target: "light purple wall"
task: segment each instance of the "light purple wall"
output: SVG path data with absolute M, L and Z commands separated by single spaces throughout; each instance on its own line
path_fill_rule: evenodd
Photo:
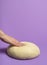
M 0 1 L 0 27 L 1 25 L 1 0 Z
M 47 25 L 47 5 L 46 1 L 43 1 L 41 0 L 42 1 L 38 0 L 40 1 L 34 0 L 2 0 L 2 26 L 4 27 L 2 27 L 5 31 L 11 35 L 14 35 L 15 37 L 20 39 L 21 40 L 27 40 L 32 41 L 33 40 L 34 42 L 35 38 L 37 40 L 41 40 L 41 39 L 44 35 L 45 37 L 47 33 L 46 29 Z
M 35 61 L 39 61 L 37 62 L 39 63 L 32 61 L 32 64 L 29 60 L 29 63 L 27 64 L 27 62 L 24 63 L 26 64 L 21 64 L 20 61 L 19 62 L 19 63 L 16 61 L 18 63 L 16 64 L 15 61 L 11 62 L 13 63 L 9 65 L 12 65 L 13 64 L 19 65 L 19 64 L 20 63 L 20 65 L 27 65 L 29 65 L 30 62 L 30 64 L 31 65 L 31 64 L 34 65 L 45 65 L 43 64 L 47 65 L 46 62 L 47 64 L 46 60 L 47 60 L 45 56 L 44 58 L 44 54 L 46 57 L 47 52 L 46 54 L 47 44 L 47 0 L 0 0 L 2 1 L 2 5 L 1 9 L 2 13 L 1 11 L 2 16 L 1 14 L 2 18 L 1 26 L 0 26 L 2 30 L 11 36 L 12 36 L 21 41 L 23 40 L 24 41 L 28 41 L 32 42 L 32 41 L 36 43 L 40 48 L 41 50 L 41 54 L 40 58 Z M 7 62 L 6 65 L 7 65 L 8 61 L 7 59 L 6 61 Z M 12 60 L 8 62 L 10 62 L 13 60 L 9 59 Z M 3 61 L 5 62 L 5 60 Z M 40 64 L 39 62 L 40 60 Z

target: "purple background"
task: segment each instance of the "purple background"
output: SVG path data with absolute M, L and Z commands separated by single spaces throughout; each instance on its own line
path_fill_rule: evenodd
M 27 41 L 34 42 L 39 46 L 41 51 L 41 55 L 37 58 L 32 60 L 19 60 L 11 58 L 5 54 L 5 48 L 8 47 L 8 44 L 4 43 L 5 42 L 0 41 L 0 65 L 47 65 L 47 0 L 0 0 L 0 29 L 1 29 L 7 34 L 11 36 L 12 36 L 20 41 Z

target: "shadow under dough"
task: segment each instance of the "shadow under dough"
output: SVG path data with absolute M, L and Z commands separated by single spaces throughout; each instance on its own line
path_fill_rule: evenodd
M 3 53 L 5 53 L 6 55 L 7 51 L 7 48 L 0 48 L 0 54 Z

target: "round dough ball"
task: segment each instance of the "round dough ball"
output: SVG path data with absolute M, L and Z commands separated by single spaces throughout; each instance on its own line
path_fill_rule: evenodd
M 35 43 L 27 42 L 20 42 L 24 44 L 24 46 L 16 47 L 17 46 L 12 46 L 8 47 L 7 51 L 8 55 L 14 58 L 23 59 L 29 59 L 34 58 L 40 55 L 40 50 L 37 45 L 33 44 Z

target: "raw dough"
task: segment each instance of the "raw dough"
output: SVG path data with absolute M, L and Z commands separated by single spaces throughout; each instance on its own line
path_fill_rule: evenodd
M 40 50 L 36 44 L 29 42 L 20 42 L 25 44 L 26 45 L 18 47 L 14 46 L 12 46 L 8 47 L 7 51 L 8 55 L 14 58 L 23 59 L 27 59 L 34 58 L 40 55 Z

